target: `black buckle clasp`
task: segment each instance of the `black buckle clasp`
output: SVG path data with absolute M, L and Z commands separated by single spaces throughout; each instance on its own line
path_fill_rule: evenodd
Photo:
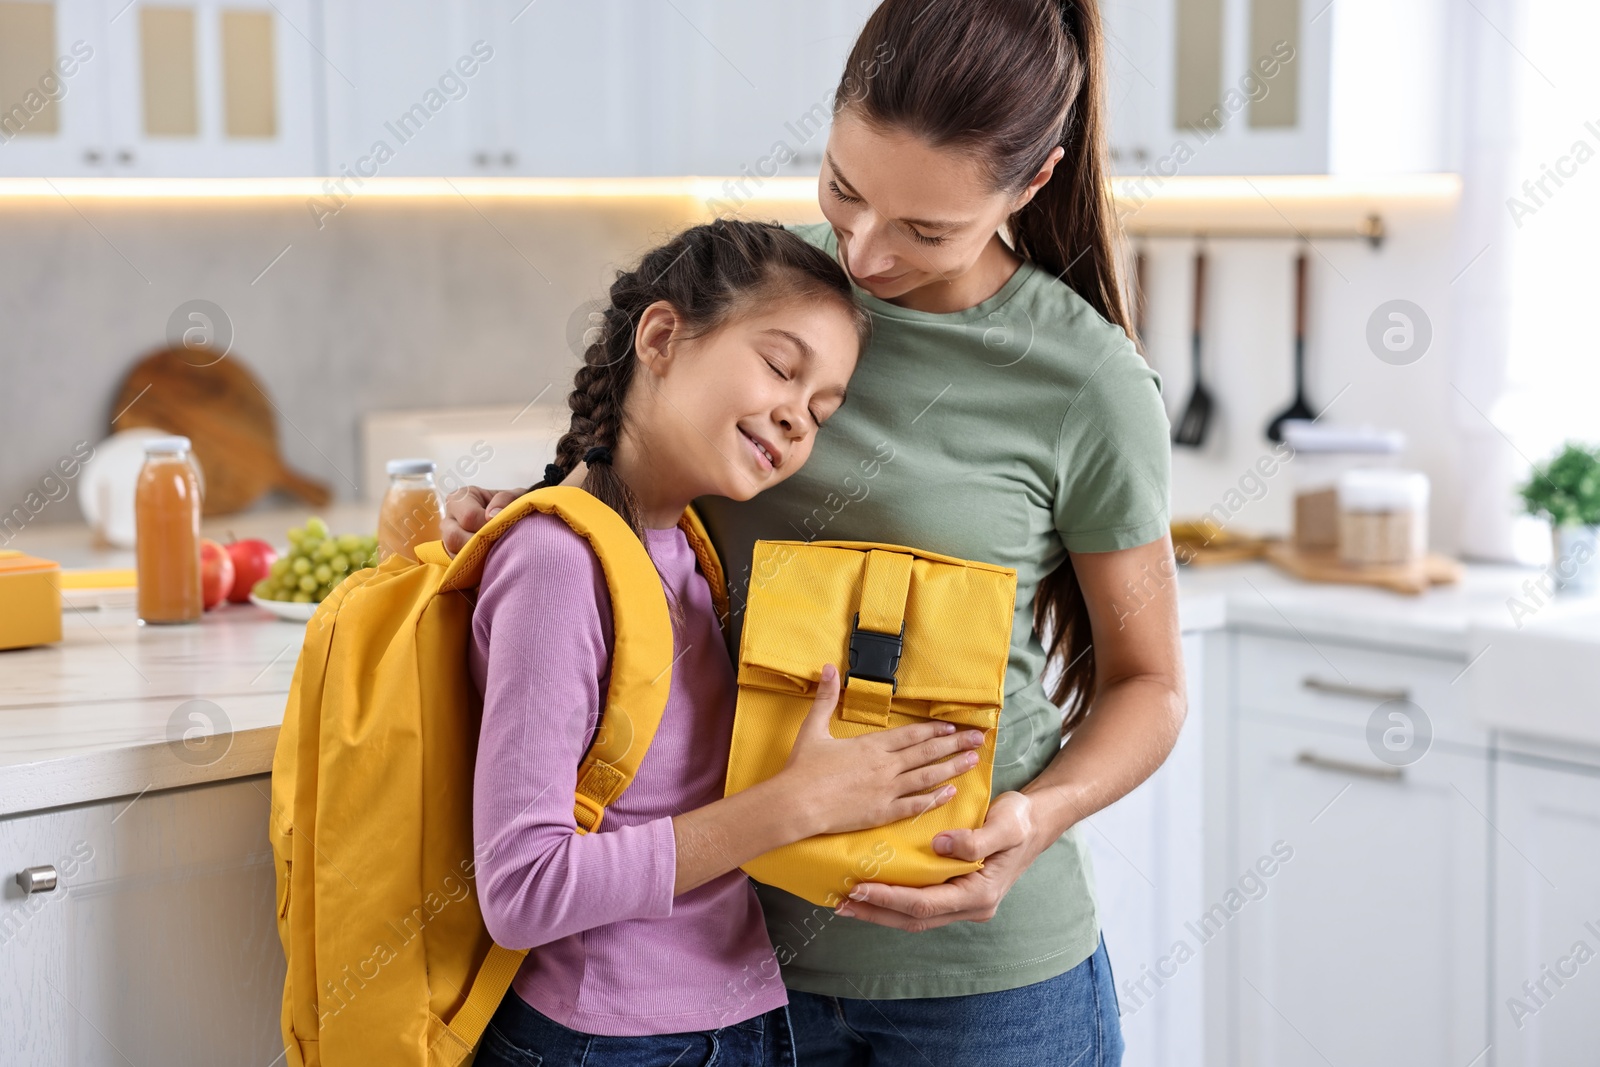
M 898 635 L 865 630 L 859 627 L 859 611 L 854 617 L 849 646 L 849 669 L 842 684 L 847 684 L 851 676 L 890 684 L 892 693 L 897 691 L 897 667 L 902 654 L 905 625 L 903 620 Z

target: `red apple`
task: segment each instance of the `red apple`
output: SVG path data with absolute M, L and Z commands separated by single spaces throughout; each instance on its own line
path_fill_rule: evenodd
M 233 586 L 235 578 L 235 568 L 232 558 L 223 545 L 209 539 L 201 539 L 200 547 L 203 608 L 208 610 L 225 600 Z
M 251 591 L 258 581 L 268 576 L 271 566 L 277 559 L 277 552 L 268 542 L 258 539 L 234 540 L 226 546 L 227 553 L 231 557 L 235 575 L 231 590 L 226 597 L 233 603 L 248 603 Z

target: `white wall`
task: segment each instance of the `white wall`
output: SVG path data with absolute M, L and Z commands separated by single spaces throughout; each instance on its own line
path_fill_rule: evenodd
M 694 204 L 681 199 L 601 201 L 409 201 L 358 197 L 319 231 L 301 201 L 0 201 L 0 505 L 9 511 L 79 439 L 99 440 L 107 430 L 115 385 L 137 357 L 163 341 L 169 316 L 184 301 L 201 297 L 224 307 L 236 330 L 234 353 L 258 373 L 284 417 L 280 444 L 291 465 L 331 483 L 339 499 L 357 499 L 359 415 L 368 410 L 510 402 L 568 386 L 574 361 L 565 342 L 568 316 L 607 285 L 611 268 L 693 218 Z M 1460 483 L 1446 414 L 1451 397 L 1447 299 L 1454 274 L 1448 213 L 1386 216 L 1391 236 L 1379 251 L 1355 241 L 1319 241 L 1313 258 L 1308 350 L 1313 405 L 1333 404 L 1328 421 L 1372 423 L 1404 429 L 1411 439 L 1407 460 L 1433 477 L 1435 543 L 1453 549 Z M 1195 515 L 1215 505 L 1270 446 L 1261 432 L 1271 413 L 1289 402 L 1293 241 L 1212 240 L 1205 363 L 1220 405 L 1211 443 L 1200 454 L 1178 449 L 1174 465 L 1174 515 Z M 1175 415 L 1187 392 L 1190 240 L 1150 240 L 1149 352 Z M 1428 355 L 1409 367 L 1385 365 L 1367 347 L 1364 328 L 1373 308 L 1392 297 L 1413 300 L 1431 315 L 1436 333 Z M 1282 471 L 1231 523 L 1239 530 L 1283 531 L 1291 511 L 1292 471 Z M 773 204 L 749 209 L 773 217 L 820 218 L 814 206 Z M 73 501 L 47 506 L 39 522 L 79 520 Z
M 1452 218 L 1447 211 L 1430 210 L 1384 216 L 1391 234 L 1377 251 L 1361 240 L 1317 240 L 1310 256 L 1307 361 L 1309 402 L 1332 424 L 1368 424 L 1405 431 L 1409 441 L 1402 463 L 1427 472 L 1433 483 L 1431 523 L 1435 548 L 1448 552 L 1456 547 L 1461 488 L 1450 424 L 1451 381 L 1447 314 L 1451 281 L 1463 265 L 1450 262 Z M 1208 291 L 1202 361 L 1206 381 L 1219 405 L 1204 449 L 1174 449 L 1173 510 L 1175 517 L 1196 516 L 1223 502 L 1257 460 L 1273 452 L 1264 427 L 1292 398 L 1294 266 L 1298 240 L 1208 240 Z M 1163 238 L 1147 240 L 1149 294 L 1146 347 L 1148 358 L 1161 373 L 1169 412 L 1176 423 L 1189 392 L 1190 318 L 1194 240 Z M 1432 321 L 1433 338 L 1427 353 L 1413 365 L 1397 366 L 1378 360 L 1365 340 L 1368 320 L 1380 303 L 1402 298 L 1420 305 Z M 1266 481 L 1266 492 L 1234 513 L 1228 528 L 1243 532 L 1286 533 L 1291 519 L 1294 471 L 1290 465 Z

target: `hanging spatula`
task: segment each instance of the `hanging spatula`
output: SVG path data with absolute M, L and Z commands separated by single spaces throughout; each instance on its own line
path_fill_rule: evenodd
M 1215 404 L 1212 396 L 1203 383 L 1201 359 L 1205 276 L 1205 254 L 1203 249 L 1197 249 L 1194 262 L 1194 291 L 1192 315 L 1192 386 L 1190 394 L 1174 433 L 1174 443 L 1185 447 L 1198 447 L 1204 442 Z
M 1296 260 L 1296 290 L 1294 358 L 1294 379 L 1295 395 L 1292 403 L 1272 419 L 1265 430 L 1268 439 L 1275 442 L 1282 442 L 1284 423 L 1291 420 L 1313 420 L 1315 416 L 1306 399 L 1305 386 L 1305 326 L 1307 295 L 1307 279 L 1308 257 L 1303 249 Z

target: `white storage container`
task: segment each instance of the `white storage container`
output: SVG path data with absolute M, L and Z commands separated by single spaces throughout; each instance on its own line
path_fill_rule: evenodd
M 1339 525 L 1339 548 L 1341 561 L 1353 565 L 1404 565 L 1419 561 L 1427 551 L 1429 482 L 1425 474 L 1412 471 L 1377 469 L 1354 469 L 1341 474 L 1338 485 Z

